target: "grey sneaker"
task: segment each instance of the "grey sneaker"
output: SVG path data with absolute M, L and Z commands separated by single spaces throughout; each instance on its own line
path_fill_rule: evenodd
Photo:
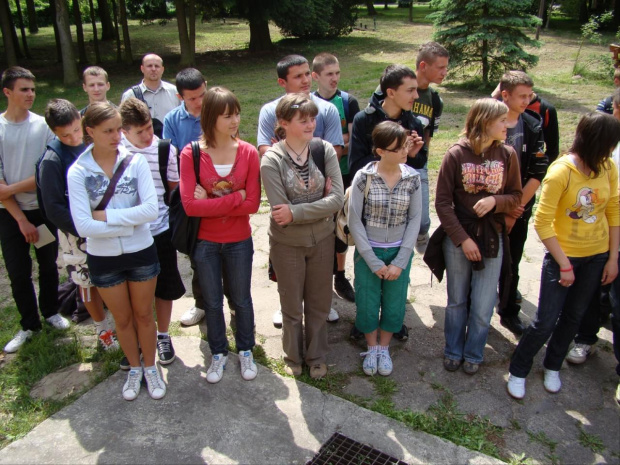
M 585 362 L 588 356 L 592 355 L 596 350 L 594 345 L 590 345 L 586 344 L 576 343 L 573 347 L 568 353 L 566 357 L 567 361 L 573 364 L 581 364 Z
M 374 376 L 377 372 L 377 365 L 378 361 L 377 356 L 377 346 L 370 346 L 367 351 L 359 355 L 364 357 L 363 364 L 363 370 L 366 375 L 370 376 Z
M 244 380 L 252 380 L 256 378 L 257 374 L 257 366 L 253 359 L 253 355 L 251 351 L 247 350 L 248 351 L 240 351 L 239 354 L 240 368 L 241 374 Z
M 393 370 L 393 365 L 391 357 L 387 348 L 382 350 L 378 350 L 378 366 L 377 370 L 379 374 L 383 376 L 387 376 L 391 374 Z
M 424 255 L 425 252 L 428 245 L 429 239 L 429 235 L 430 234 L 427 233 L 419 235 L 416 242 L 415 247 L 416 252 L 420 255 Z

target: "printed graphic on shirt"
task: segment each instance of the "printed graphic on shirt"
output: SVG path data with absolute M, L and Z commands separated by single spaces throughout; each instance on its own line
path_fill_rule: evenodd
M 472 163 L 463 163 L 461 166 L 463 189 L 468 193 L 475 194 L 486 191 L 491 194 L 497 194 L 501 189 L 503 184 L 504 166 L 503 162 L 495 160 L 496 161 L 487 160 L 480 164 Z
M 220 179 L 212 182 L 211 187 L 211 196 L 216 197 L 222 197 L 233 193 L 234 181 L 224 179 Z
M 429 127 L 433 114 L 433 107 L 418 100 L 416 100 L 413 105 L 412 112 L 421 123 L 425 131 Z
M 592 189 L 588 187 L 584 187 L 578 191 L 576 202 L 571 208 L 566 209 L 566 215 L 570 218 L 576 220 L 582 220 L 587 224 L 595 223 L 597 219 L 597 215 L 592 215 L 596 205 L 604 202 L 604 200 L 598 198 L 598 189 Z
M 87 176 L 85 180 L 85 186 L 91 201 L 94 201 L 105 194 L 105 192 L 109 184 L 109 180 L 103 175 L 97 175 L 95 176 Z M 115 194 L 135 194 L 138 189 L 138 179 L 127 176 L 123 176 L 118 182 L 115 189 Z

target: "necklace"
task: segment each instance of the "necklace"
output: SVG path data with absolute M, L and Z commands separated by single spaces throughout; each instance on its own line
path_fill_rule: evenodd
M 299 153 L 294 150 L 288 143 L 286 140 L 285 143 L 290 150 L 296 155 L 296 159 L 298 163 L 301 163 L 302 159 L 302 156 L 308 146 L 308 144 L 306 144 L 302 150 Z

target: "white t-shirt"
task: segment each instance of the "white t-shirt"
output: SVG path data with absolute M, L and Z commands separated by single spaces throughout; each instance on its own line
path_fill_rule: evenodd
M 158 144 L 160 139 L 155 135 L 151 144 L 148 148 L 140 149 L 131 144 L 123 135 L 121 143 L 130 153 L 137 154 L 142 154 L 147 161 L 151 172 L 157 194 L 158 206 L 158 219 L 150 223 L 150 230 L 153 236 L 163 233 L 169 228 L 169 209 L 164 202 L 164 195 L 165 191 L 161 176 L 159 169 Z M 176 149 L 171 145 L 168 160 L 167 178 L 169 182 L 179 182 L 179 177 L 176 153 Z
M 5 118 L 4 114 L 0 115 L 0 179 L 5 181 L 8 185 L 27 179 L 35 174 L 35 166 L 40 157 L 45 153 L 47 144 L 55 137 L 42 116 L 29 112 L 28 118 L 21 122 L 17 123 L 10 122 Z M 22 210 L 34 210 L 39 208 L 36 195 L 36 190 L 19 193 L 13 196 Z M 0 209 L 4 207 L 0 202 Z

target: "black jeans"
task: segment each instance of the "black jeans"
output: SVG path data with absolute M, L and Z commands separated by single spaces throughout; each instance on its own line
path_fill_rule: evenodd
M 34 249 L 39 268 L 39 294 L 38 305 L 32 278 L 32 260 L 30 254 L 31 245 L 25 239 L 15 219 L 4 209 L 0 209 L 0 244 L 11 286 L 13 298 L 21 316 L 20 324 L 23 330 L 40 330 L 42 326 L 38 311 L 38 307 L 45 318 L 51 317 L 58 312 L 58 288 L 59 280 L 56 262 L 58 251 L 58 244 L 57 240 L 43 247 Z M 45 219 L 38 209 L 23 212 L 30 223 L 36 226 L 45 223 L 52 233 L 56 236 L 57 234 L 55 226 Z
M 524 212 L 521 217 L 517 219 L 509 235 L 511 262 L 511 269 L 512 277 L 510 284 L 508 299 L 505 307 L 498 309 L 498 314 L 503 317 L 515 316 L 519 314 L 521 306 L 516 303 L 516 296 L 518 288 L 519 278 L 519 267 L 528 233 L 528 226 L 532 213 L 532 209 Z M 503 295 L 503 290 L 504 274 L 502 273 L 499 280 L 499 296 Z

